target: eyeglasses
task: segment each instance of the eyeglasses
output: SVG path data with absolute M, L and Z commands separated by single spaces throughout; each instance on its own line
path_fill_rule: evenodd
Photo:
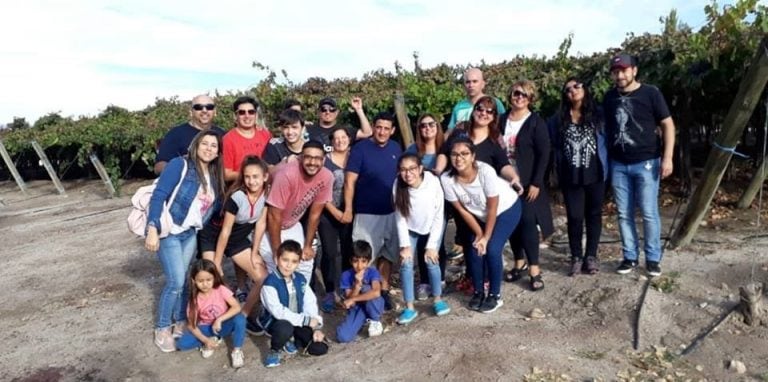
M 485 108 L 481 105 L 477 105 L 479 106 L 475 106 L 474 110 L 478 112 L 484 112 L 487 114 L 495 114 L 496 112 L 497 111 L 492 108 Z
M 529 96 L 529 94 L 519 90 L 515 90 L 514 92 L 513 90 L 512 96 L 513 98 L 517 98 L 521 97 L 524 98 L 528 98 Z
M 575 90 L 578 90 L 583 88 L 583 84 L 581 83 L 575 83 L 574 85 L 565 87 L 563 91 L 564 94 L 567 94 Z
M 470 156 L 472 152 L 468 151 L 463 151 L 465 152 L 452 152 L 450 153 L 450 157 L 454 159 L 459 158 L 466 158 Z
M 239 109 L 238 108 L 237 113 L 239 116 L 243 116 L 247 114 L 250 115 L 254 115 L 256 114 L 256 110 L 254 109 L 249 109 L 245 110 L 243 109 Z
M 419 169 L 419 167 L 417 166 L 413 166 L 411 167 L 403 168 L 399 168 L 399 172 L 402 173 L 417 173 Z
M 324 158 L 324 156 L 314 156 L 302 154 L 302 156 L 305 160 L 314 161 L 322 161 Z
M 201 111 L 204 109 L 210 111 L 214 110 L 215 108 L 215 104 L 193 104 L 192 107 L 193 110 L 197 111 Z
M 419 128 L 434 128 L 438 125 L 437 124 L 435 121 L 432 121 L 428 122 L 423 122 L 419 124 Z
M 319 109 L 319 111 L 322 113 L 332 113 L 337 111 L 337 109 L 336 108 L 328 107 L 324 107 Z

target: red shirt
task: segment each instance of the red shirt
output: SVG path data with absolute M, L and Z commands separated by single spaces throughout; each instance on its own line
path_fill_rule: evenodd
M 223 143 L 223 164 L 225 168 L 234 171 L 239 171 L 243 158 L 248 155 L 256 155 L 261 157 L 268 143 L 272 136 L 270 132 L 264 127 L 255 127 L 253 137 L 249 138 L 244 137 L 236 128 L 231 130 L 224 135 L 222 139 Z

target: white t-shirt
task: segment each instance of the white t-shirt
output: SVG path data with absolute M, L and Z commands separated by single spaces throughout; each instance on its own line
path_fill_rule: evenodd
M 505 125 L 504 133 L 502 141 L 506 150 L 508 159 L 513 166 L 516 166 L 516 139 L 519 132 L 525 122 L 531 114 L 530 112 L 524 117 L 518 121 L 512 121 L 508 118 L 504 121 Z
M 495 170 L 489 165 L 483 162 L 476 162 L 478 169 L 478 173 L 474 180 L 468 184 L 459 182 L 447 172 L 441 176 L 441 181 L 444 191 L 445 199 L 450 202 L 458 201 L 473 215 L 485 223 L 487 216 L 487 197 L 499 196 L 499 200 L 496 217 L 512 206 L 516 202 L 518 197 L 508 182 L 497 176 Z
M 423 180 L 417 188 L 409 187 L 409 191 L 411 210 L 408 218 L 403 217 L 397 209 L 395 209 L 399 242 L 401 247 L 410 246 L 409 231 L 415 232 L 421 235 L 429 234 L 426 246 L 429 249 L 438 249 L 442 237 L 444 225 L 444 194 L 439 179 L 429 171 L 425 171 Z M 397 179 L 393 186 L 393 199 L 395 192 Z
M 211 185 L 210 178 L 207 174 L 204 178 L 207 184 L 208 193 L 204 193 L 203 185 L 199 186 L 197 194 L 190 206 L 189 210 L 181 226 L 174 224 L 171 230 L 171 234 L 179 234 L 191 228 L 198 230 L 202 229 L 203 225 L 203 217 L 210 207 L 211 208 L 215 200 L 215 196 Z

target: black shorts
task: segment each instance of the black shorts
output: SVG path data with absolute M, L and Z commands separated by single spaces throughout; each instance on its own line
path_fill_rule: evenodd
M 208 224 L 198 233 L 198 238 L 199 252 L 215 252 L 220 231 L 220 227 Z M 224 251 L 224 255 L 227 257 L 231 257 L 247 249 L 252 248 L 252 243 L 247 236 L 235 237 L 233 234 L 230 238 Z

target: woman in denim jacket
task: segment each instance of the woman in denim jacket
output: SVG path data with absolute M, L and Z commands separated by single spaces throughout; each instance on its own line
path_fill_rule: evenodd
M 196 232 L 200 230 L 218 208 L 223 194 L 224 183 L 220 158 L 222 151 L 221 139 L 215 131 L 202 131 L 191 142 L 188 157 L 178 157 L 171 160 L 160 175 L 155 189 L 150 200 L 145 247 L 149 251 L 156 252 L 162 265 L 166 280 L 159 299 L 158 312 L 154 335 L 155 344 L 164 352 L 176 351 L 174 337 L 180 336 L 186 323 L 187 311 L 187 274 L 190 262 L 196 251 Z M 164 238 L 159 238 L 161 213 L 164 205 L 170 198 L 177 185 L 179 185 L 175 198 L 169 208 L 173 223 L 168 236 Z

